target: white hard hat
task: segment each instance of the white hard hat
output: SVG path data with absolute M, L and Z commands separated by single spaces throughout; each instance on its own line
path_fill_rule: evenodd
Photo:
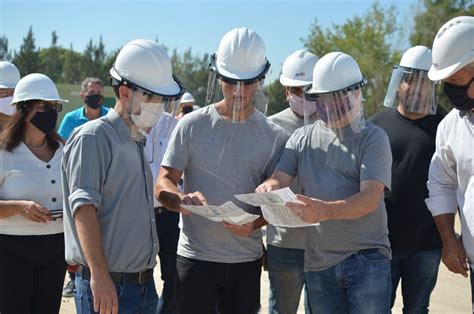
M 19 71 L 16 66 L 12 63 L 7 61 L 0 61 L 0 88 L 9 88 L 7 89 L 15 88 L 16 85 L 20 79 L 20 75 Z
M 284 62 L 282 68 L 282 73 L 280 76 L 280 83 L 284 86 L 303 86 L 308 85 L 312 83 L 313 74 L 313 70 L 315 65 L 319 59 L 317 56 L 312 53 L 305 50 L 297 50 L 287 57 Z
M 54 102 L 64 103 L 68 103 L 68 100 L 61 99 L 59 96 L 58 91 L 54 83 L 50 78 L 43 74 L 38 73 L 34 73 L 26 76 L 19 80 L 14 91 L 12 103 L 13 104 L 24 101 L 31 100 L 42 100 Z
M 164 96 L 180 96 L 184 91 L 184 89 L 179 81 L 173 77 L 170 58 L 164 48 L 154 41 L 143 39 L 136 39 L 124 45 L 117 56 L 114 64 L 110 71 L 111 77 L 126 85 L 131 84 L 150 92 Z
M 219 47 L 215 56 L 215 64 L 217 72 L 224 77 L 237 80 L 246 80 L 259 78 L 265 75 L 270 65 L 265 54 L 265 46 L 263 41 L 257 33 L 247 28 L 235 28 L 224 35 L 220 42 Z
M 456 72 L 472 62 L 474 62 L 474 17 L 470 16 L 461 16 L 452 19 L 442 26 L 435 37 L 432 50 L 433 50 L 432 57 L 433 64 L 430 69 L 428 75 L 430 79 L 435 81 L 442 80 L 449 77 Z
M 399 65 L 403 67 L 421 70 L 428 71 L 432 64 L 432 59 L 431 50 L 424 46 L 419 45 L 410 48 L 405 51 L 402 57 Z
M 350 56 L 341 52 L 331 52 L 322 57 L 315 65 L 313 73 L 313 82 L 311 87 L 308 91 L 308 93 L 327 93 L 344 89 L 358 84 L 365 85 L 365 80 L 362 75 L 359 67 L 356 61 Z
M 181 99 L 181 103 L 194 102 L 195 102 L 195 100 L 192 95 L 192 94 L 188 93 L 190 92 L 185 92 L 182 97 Z

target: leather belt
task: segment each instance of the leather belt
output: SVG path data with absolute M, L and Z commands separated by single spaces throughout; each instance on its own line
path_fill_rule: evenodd
M 154 208 L 155 214 L 156 215 L 158 215 L 165 212 L 166 210 L 167 212 L 167 208 L 163 206 L 159 206 L 161 207 L 156 207 Z
M 111 279 L 114 283 L 129 284 L 135 284 L 137 283 L 142 284 L 148 282 L 149 280 L 153 280 L 153 268 L 141 272 L 135 273 L 127 273 L 109 272 Z M 91 276 L 90 268 L 80 265 L 78 271 L 80 273 L 81 277 L 87 280 L 90 280 Z

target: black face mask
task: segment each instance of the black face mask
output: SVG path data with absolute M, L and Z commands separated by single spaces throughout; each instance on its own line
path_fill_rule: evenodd
M 457 109 L 463 111 L 469 111 L 474 108 L 474 99 L 469 97 L 467 93 L 470 85 L 474 80 L 474 77 L 468 84 L 460 86 L 448 83 L 444 83 L 444 87 L 443 88 L 444 92 L 449 99 L 452 105 Z
M 35 113 L 35 115 L 31 118 L 30 122 L 37 128 L 42 132 L 45 134 L 50 134 L 54 129 L 55 128 L 58 117 L 58 112 L 54 109 L 49 109 L 49 110 L 42 112 L 39 111 Z
M 87 106 L 93 109 L 98 109 L 102 104 L 103 100 L 103 96 L 101 95 L 88 95 L 87 97 L 86 95 L 84 101 Z
M 186 107 L 182 107 L 182 110 L 183 114 L 187 114 L 193 111 L 193 107 L 191 106 L 184 106 Z

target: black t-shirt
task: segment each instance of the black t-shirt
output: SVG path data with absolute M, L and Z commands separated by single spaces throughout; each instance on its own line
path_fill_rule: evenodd
M 428 193 L 426 184 L 430 162 L 435 149 L 435 141 L 437 126 L 443 117 L 439 114 L 435 115 L 429 115 L 421 119 L 411 120 L 403 116 L 396 109 L 389 109 L 370 118 L 369 121 L 383 129 L 388 135 L 391 147 L 393 159 L 392 170 L 392 190 L 385 193 L 385 200 L 388 218 L 389 237 L 393 251 L 412 250 L 420 251 L 441 248 L 441 240 L 432 216 L 425 203 Z

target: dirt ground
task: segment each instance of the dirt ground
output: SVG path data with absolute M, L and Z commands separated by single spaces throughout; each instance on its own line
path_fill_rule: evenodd
M 451 273 L 442 263 L 440 266 L 437 284 L 431 296 L 430 307 L 430 313 L 439 314 L 453 314 L 472 313 L 471 304 L 471 300 L 470 283 L 469 278 L 465 278 L 460 275 Z M 263 272 L 261 278 L 261 297 L 262 313 L 268 313 L 268 299 L 269 289 L 268 272 Z M 74 298 L 63 298 L 60 313 L 65 314 L 70 314 L 75 313 Z M 392 313 L 402 313 L 403 305 L 399 286 L 397 293 L 397 298 Z M 162 283 L 159 277 L 159 263 L 155 270 L 155 280 L 158 293 L 162 288 Z M 301 299 L 298 314 L 304 314 L 303 303 Z

